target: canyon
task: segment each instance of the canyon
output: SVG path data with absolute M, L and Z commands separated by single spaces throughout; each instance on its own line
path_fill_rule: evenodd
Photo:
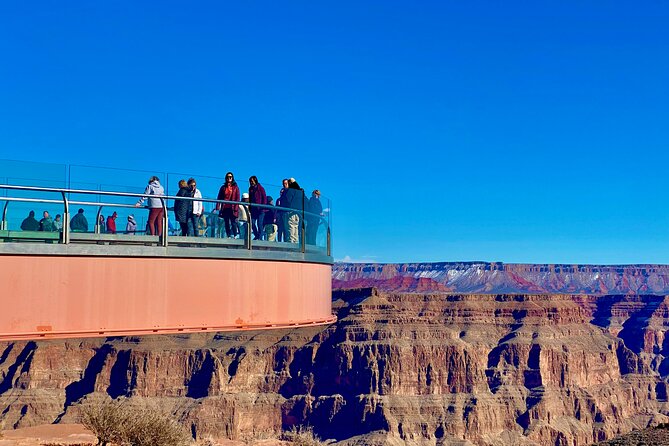
M 595 294 L 669 294 L 669 265 L 570 265 L 548 264 L 507 264 L 499 262 L 436 262 L 434 263 L 408 263 L 398 264 L 376 263 L 336 263 L 333 268 L 333 284 L 334 288 L 377 287 L 386 290 L 415 292 L 432 291 L 471 293 L 572 293 Z
M 278 433 L 294 425 L 310 425 L 322 439 L 332 439 L 343 445 L 587 445 L 669 420 L 667 379 L 669 374 L 669 299 L 658 292 L 631 292 L 630 288 L 660 290 L 666 268 L 657 266 L 626 267 L 619 271 L 591 271 L 586 274 L 609 274 L 603 281 L 607 289 L 627 291 L 614 293 L 554 292 L 453 291 L 454 281 L 440 279 L 436 265 L 425 264 L 400 277 L 403 266 L 374 266 L 367 270 L 359 264 L 337 264 L 333 269 L 333 308 L 339 320 L 330 326 L 228 333 L 0 343 L 0 423 L 7 429 L 77 421 L 81 406 L 106 398 L 128 397 L 131 402 L 155 404 L 177 416 L 197 438 L 209 436 L 241 441 Z M 576 275 L 560 266 L 556 284 L 569 282 L 563 274 Z M 434 275 L 417 277 L 415 271 Z

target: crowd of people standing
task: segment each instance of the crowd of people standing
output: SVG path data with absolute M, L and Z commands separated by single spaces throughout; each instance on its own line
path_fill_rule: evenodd
M 194 178 L 179 181 L 179 190 L 175 197 L 188 197 L 192 200 L 174 200 L 174 216 L 180 227 L 182 236 L 201 236 L 237 238 L 246 238 L 250 229 L 254 240 L 280 241 L 298 243 L 301 235 L 303 214 L 307 243 L 315 244 L 318 230 L 323 212 L 319 190 L 314 190 L 310 199 L 306 200 L 302 189 L 294 178 L 283 179 L 283 185 L 275 204 L 273 197 L 269 196 L 255 174 L 249 178 L 248 192 L 242 192 L 232 172 L 227 172 L 216 199 L 224 202 L 217 202 L 208 217 L 202 202 L 196 199 L 203 197 Z M 153 235 L 162 235 L 163 206 L 159 197 L 165 197 L 164 189 L 157 177 L 152 176 L 143 194 L 152 196 L 147 200 L 143 197 L 136 204 L 137 208 L 147 202 L 149 212 L 147 232 Z
M 178 223 L 181 236 L 198 236 L 238 238 L 245 239 L 250 231 L 254 240 L 260 240 L 299 243 L 304 228 L 306 244 L 316 244 L 317 234 L 324 212 L 320 199 L 320 190 L 314 190 L 308 200 L 295 178 L 284 179 L 276 202 L 266 191 L 254 174 L 249 179 L 248 192 L 242 192 L 232 172 L 227 172 L 216 199 L 222 201 L 215 204 L 209 214 L 205 210 L 201 193 L 194 178 L 180 180 L 173 207 L 174 219 Z M 145 196 L 138 200 L 134 207 L 147 206 L 149 211 L 146 228 L 146 234 L 162 236 L 163 230 L 165 190 L 157 176 L 151 176 L 144 191 Z M 23 231 L 61 231 L 63 223 L 59 214 L 53 220 L 45 210 L 42 218 L 38 221 L 33 210 L 20 226 Z M 118 216 L 116 211 L 106 218 L 100 214 L 97 223 L 99 233 L 117 234 L 116 220 Z M 89 226 L 82 208 L 70 219 L 70 229 L 75 232 L 88 232 Z M 125 230 L 120 233 L 133 234 L 139 231 L 134 215 L 129 215 Z

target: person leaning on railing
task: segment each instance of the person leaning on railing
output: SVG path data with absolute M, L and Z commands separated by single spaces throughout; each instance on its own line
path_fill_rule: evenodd
M 164 189 L 160 183 L 158 176 L 152 176 L 149 180 L 144 192 L 145 195 L 152 195 L 148 199 L 148 203 L 149 213 L 147 226 L 151 235 L 163 236 L 163 226 L 162 222 L 164 215 L 163 205 L 160 197 L 164 196 Z M 147 197 L 143 197 L 134 205 L 138 207 L 142 206 Z

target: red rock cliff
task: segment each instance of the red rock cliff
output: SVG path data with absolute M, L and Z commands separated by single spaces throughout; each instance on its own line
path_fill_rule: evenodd
M 334 298 L 340 321 L 330 327 L 228 334 L 15 343 L 0 345 L 0 416 L 7 427 L 75 420 L 79 403 L 105 395 L 153 399 L 185 421 L 196 435 L 211 434 L 236 439 L 284 428 L 296 423 L 311 424 L 320 436 L 352 444 L 481 444 L 584 445 L 667 419 L 667 375 L 669 371 L 669 340 L 665 340 L 669 310 L 666 297 L 649 295 L 621 296 L 555 295 L 387 293 L 364 289 L 336 292 Z

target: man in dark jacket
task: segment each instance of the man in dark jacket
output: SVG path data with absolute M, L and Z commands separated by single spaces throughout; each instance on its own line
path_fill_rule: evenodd
M 21 225 L 21 229 L 25 231 L 38 231 L 40 226 L 39 222 L 35 219 L 35 212 L 31 210 L 28 217 L 24 219 Z
M 47 211 L 43 211 L 43 218 L 40 220 L 39 225 L 39 231 L 41 231 L 52 232 L 56 230 L 53 220 Z
M 288 232 L 289 243 L 299 243 L 300 231 L 300 225 L 304 201 L 304 193 L 295 179 L 291 178 L 289 181 L 289 186 L 282 196 L 282 204 L 284 208 L 292 209 L 294 211 L 289 211 L 285 213 Z
M 314 245 L 316 244 L 317 233 L 320 222 L 323 209 L 320 200 L 320 190 L 314 190 L 311 197 L 307 203 L 306 208 L 307 212 L 305 216 L 306 224 L 306 243 Z
M 277 216 L 277 212 L 274 206 L 273 199 L 271 196 L 267 196 L 267 205 L 273 208 L 265 208 L 263 218 L 263 231 L 265 240 L 272 241 L 276 241 L 277 231 L 277 226 L 276 222 Z
M 88 232 L 88 224 L 87 220 L 84 215 L 84 209 L 80 208 L 75 216 L 71 219 L 70 224 L 70 229 L 74 232 Z

